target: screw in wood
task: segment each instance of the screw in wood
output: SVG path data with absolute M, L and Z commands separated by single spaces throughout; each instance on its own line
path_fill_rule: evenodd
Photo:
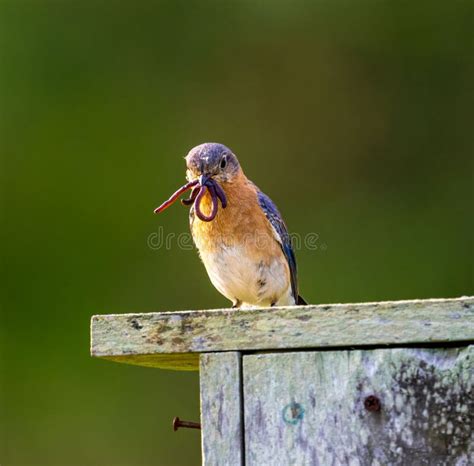
M 374 395 L 370 395 L 365 398 L 364 402 L 364 406 L 367 410 L 372 412 L 376 412 L 380 411 L 381 407 L 381 405 L 380 401 L 378 397 Z
M 173 430 L 176 431 L 180 428 L 202 429 L 201 428 L 201 424 L 197 422 L 188 421 L 184 421 L 179 418 L 180 417 L 175 417 L 172 424 L 173 426 Z

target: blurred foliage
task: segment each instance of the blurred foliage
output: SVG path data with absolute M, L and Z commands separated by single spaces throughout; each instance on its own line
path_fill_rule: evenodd
M 198 374 L 160 371 L 90 359 L 88 323 L 91 314 L 224 307 L 229 304 L 212 288 L 195 251 L 149 249 L 146 239 L 162 225 L 167 234 L 187 231 L 187 212 L 177 205 L 158 218 L 151 211 L 184 181 L 184 156 L 191 147 L 205 141 L 225 142 L 239 157 L 248 176 L 275 200 L 293 233 L 318 232 L 320 249 L 297 251 L 302 295 L 314 303 L 459 296 L 473 293 L 472 259 L 473 95 L 474 71 L 472 37 L 473 1 L 413 1 L 366 0 L 270 1 L 16 1 L 0 2 L 0 125 L 2 205 L 2 296 L 0 404 L 1 465 L 187 465 L 200 463 L 199 434 L 194 431 L 171 432 L 170 421 L 175 414 L 190 420 L 199 418 Z

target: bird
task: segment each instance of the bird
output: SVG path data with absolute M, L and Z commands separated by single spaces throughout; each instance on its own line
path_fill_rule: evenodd
M 237 157 L 228 147 L 219 143 L 205 143 L 192 148 L 185 157 L 187 183 L 156 209 L 155 213 L 161 212 L 174 202 L 186 191 L 192 190 L 190 197 L 181 201 L 185 205 L 190 206 L 189 221 L 193 239 L 211 282 L 220 293 L 232 302 L 232 308 L 270 307 L 308 304 L 299 294 L 296 259 L 286 224 L 273 201 L 256 186 L 244 173 Z

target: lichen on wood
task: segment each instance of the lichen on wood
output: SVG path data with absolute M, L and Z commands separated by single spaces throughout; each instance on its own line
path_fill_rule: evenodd
M 317 305 L 259 309 L 234 309 L 134 314 L 96 315 L 91 320 L 91 355 L 121 362 L 158 367 L 188 370 L 198 368 L 198 353 L 226 351 L 244 351 L 341 347 L 396 345 L 418 343 L 444 343 L 474 340 L 474 298 L 420 300 L 354 304 Z
M 403 348 L 366 350 L 284 353 L 249 355 L 243 357 L 246 465 L 312 464 L 317 465 L 451 465 L 466 466 L 474 463 L 474 345 L 465 348 L 435 349 Z

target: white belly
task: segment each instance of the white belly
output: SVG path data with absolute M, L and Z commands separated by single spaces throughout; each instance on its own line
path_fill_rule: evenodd
M 293 299 L 287 266 L 283 258 L 276 258 L 265 263 L 250 256 L 243 247 L 233 246 L 224 246 L 211 253 L 207 252 L 201 256 L 211 281 L 218 291 L 235 303 L 242 303 L 243 307 L 256 306 L 285 305 L 291 305 L 295 304 Z

